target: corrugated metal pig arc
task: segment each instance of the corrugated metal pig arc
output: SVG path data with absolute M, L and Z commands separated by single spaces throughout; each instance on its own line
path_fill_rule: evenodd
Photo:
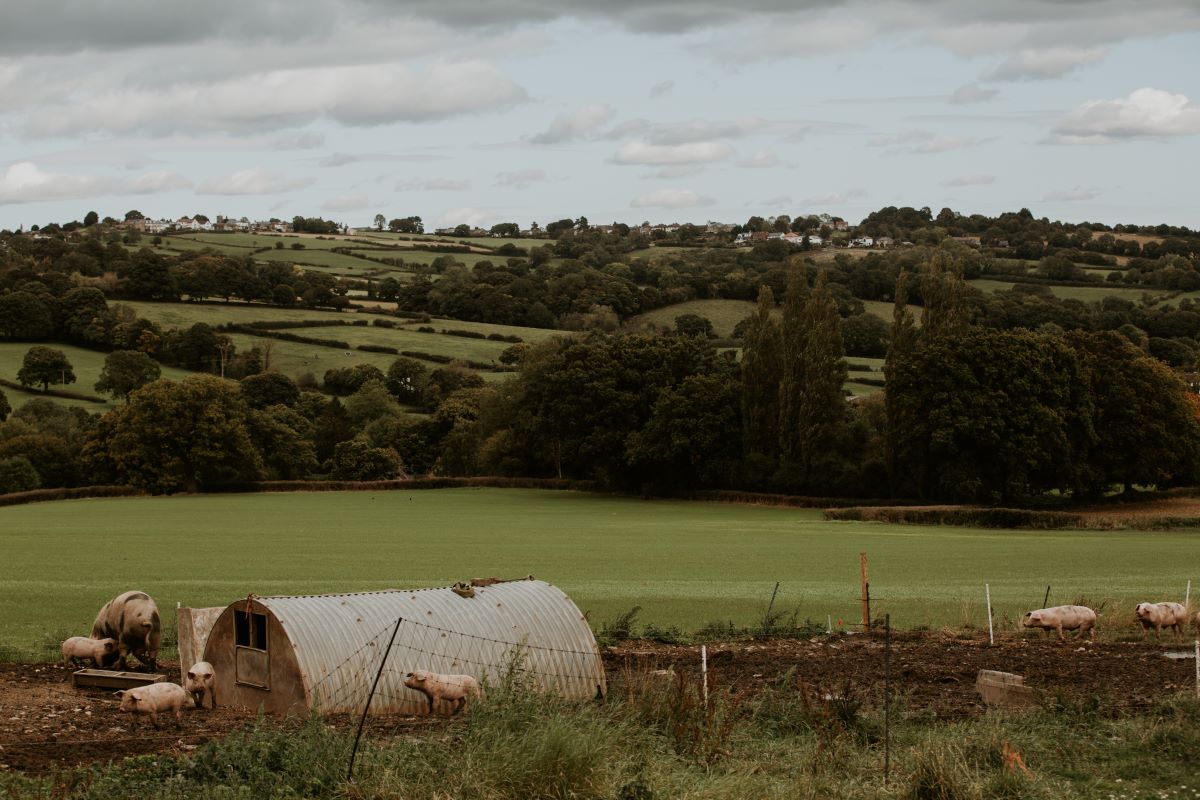
M 523 644 L 524 668 L 538 686 L 567 698 L 590 699 L 605 688 L 603 667 L 592 632 L 576 605 L 560 589 L 541 581 L 515 581 L 474 588 L 475 597 L 463 598 L 448 589 L 396 590 L 340 595 L 255 598 L 282 626 L 301 670 L 308 704 L 326 713 L 360 712 L 397 617 L 404 618 L 372 704 L 372 712 L 425 713 L 425 697 L 403 685 L 404 674 L 417 669 L 468 674 L 494 684 L 509 661 L 514 644 Z M 270 647 L 285 645 L 277 640 Z

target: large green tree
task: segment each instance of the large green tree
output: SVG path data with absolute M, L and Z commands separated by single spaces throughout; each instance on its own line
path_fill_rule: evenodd
M 51 338 L 55 330 L 55 310 L 52 297 L 25 291 L 14 291 L 5 295 L 0 295 L 0 336 L 10 339 L 35 340 Z
M 0 389 L 0 422 L 4 422 L 12 411 L 12 408 L 5 393 Z
M 124 350 L 118 350 L 109 354 L 106 358 L 98 380 L 94 387 L 97 392 L 109 393 L 118 398 L 127 399 L 131 392 L 158 379 L 162 373 L 159 364 L 143 352 Z
M 1024 331 L 998 331 L 969 327 L 956 336 L 942 336 L 920 343 L 910 356 L 894 364 L 886 387 L 903 427 L 894 431 L 898 469 L 914 476 L 917 490 L 924 498 L 956 501 L 1003 502 L 1052 490 L 1071 490 L 1076 484 L 1095 436 L 1092 426 L 1091 398 L 1081 365 L 1074 351 L 1059 337 Z
M 22 385 L 29 386 L 42 385 L 44 391 L 48 390 L 49 384 L 65 384 L 74 383 L 76 379 L 72 365 L 63 351 L 45 346 L 33 346 L 26 354 L 17 375 L 18 380 Z
M 745 457 L 764 460 L 773 466 L 779 451 L 779 421 L 780 383 L 782 367 L 781 337 L 779 326 L 773 318 L 774 297 L 770 287 L 762 286 L 759 291 L 757 312 L 751 317 L 744 335 L 741 366 L 743 442 Z
M 1132 485 L 1164 487 L 1196 481 L 1200 467 L 1200 431 L 1196 401 L 1178 375 L 1156 359 L 1148 356 L 1117 332 L 1074 332 L 1067 337 L 1082 362 L 1091 396 L 1095 445 L 1086 453 L 1086 468 L 1081 471 L 1078 488 L 1080 495 L 1096 497 L 1116 486 L 1127 490 Z
M 106 414 L 93 441 L 86 448 L 92 460 L 110 469 L 118 480 L 159 493 L 188 492 L 228 482 L 260 478 L 263 471 L 262 457 L 251 440 L 247 423 L 247 408 L 236 383 L 207 375 L 195 375 L 178 382 L 161 379 L 134 391 L 126 404 Z

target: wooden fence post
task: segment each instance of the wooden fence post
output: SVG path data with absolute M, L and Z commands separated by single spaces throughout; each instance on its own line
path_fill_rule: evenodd
M 869 632 L 871 628 L 869 584 L 868 575 L 868 564 L 866 552 L 860 552 L 860 566 L 861 588 L 862 612 L 862 625 L 865 632 Z

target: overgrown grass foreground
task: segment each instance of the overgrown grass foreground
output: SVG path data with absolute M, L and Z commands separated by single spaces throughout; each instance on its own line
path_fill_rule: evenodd
M 377 720 L 360 751 L 353 783 L 346 774 L 354 730 L 329 727 L 314 717 L 306 723 L 256 720 L 239 733 L 205 745 L 190 756 L 146 756 L 34 778 L 0 772 L 0 795 L 15 800 L 106 800 L 117 797 L 162 800 L 193 798 L 423 798 L 488 800 L 546 798 L 612 798 L 619 800 L 674 798 L 890 798 L 948 800 L 1063 798 L 1194 798 L 1200 774 L 1200 701 L 1179 695 L 1135 716 L 1107 717 L 1098 702 L 1050 706 L 1021 715 L 991 715 L 954 723 L 907 714 L 903 697 L 892 703 L 891 781 L 883 785 L 883 709 L 877 699 L 856 697 L 851 686 L 837 695 L 819 695 L 787 678 L 751 698 L 730 687 L 714 691 L 706 708 L 697 686 L 669 676 L 641 676 L 614 686 L 604 704 L 572 705 L 513 686 L 496 688 L 464 718 L 399 733 Z

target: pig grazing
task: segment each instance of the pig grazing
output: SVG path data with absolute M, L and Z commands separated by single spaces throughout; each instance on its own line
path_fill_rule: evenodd
M 1056 629 L 1060 638 L 1065 641 L 1064 630 L 1079 630 L 1078 636 L 1082 636 L 1086 631 L 1094 641 L 1094 630 L 1096 623 L 1096 613 L 1091 609 L 1084 606 L 1069 605 L 1047 608 L 1028 612 L 1023 616 L 1022 625 L 1027 628 L 1038 628 L 1048 631 Z
M 211 664 L 202 661 L 195 664 L 187 672 L 183 687 L 192 697 L 197 708 L 215 708 L 215 674 Z
M 1174 629 L 1176 639 L 1180 637 L 1187 622 L 1187 611 L 1183 604 L 1172 602 L 1163 602 L 1159 603 L 1139 603 L 1136 608 L 1136 617 L 1142 626 L 1144 638 L 1148 629 L 1154 627 L 1156 634 L 1156 639 L 1160 639 L 1161 629 L 1165 627 Z
M 120 712 L 142 715 L 148 715 L 152 724 L 158 728 L 157 714 L 169 712 L 173 713 L 178 724 L 182 718 L 182 709 L 195 707 L 192 697 L 182 686 L 171 683 L 155 683 L 144 686 L 116 692 L 116 696 L 120 698 Z
M 117 640 L 111 638 L 99 639 L 77 636 L 66 639 L 62 644 L 62 652 L 64 665 L 76 663 L 83 659 L 91 659 L 97 668 L 102 668 L 115 661 L 118 648 Z
M 138 591 L 127 591 L 108 602 L 99 612 L 93 624 L 92 638 L 112 638 L 118 641 L 119 662 L 126 668 L 128 655 L 132 653 L 140 663 L 152 671 L 157 667 L 156 660 L 160 645 L 161 631 L 160 617 L 156 604 L 146 593 Z
M 462 674 L 440 674 L 422 670 L 417 670 L 406 674 L 405 685 L 422 693 L 426 696 L 429 706 L 429 714 L 433 715 L 436 702 L 440 700 L 448 701 L 452 706 L 450 714 L 454 714 L 465 709 L 470 698 L 482 696 L 481 686 L 473 676 Z

